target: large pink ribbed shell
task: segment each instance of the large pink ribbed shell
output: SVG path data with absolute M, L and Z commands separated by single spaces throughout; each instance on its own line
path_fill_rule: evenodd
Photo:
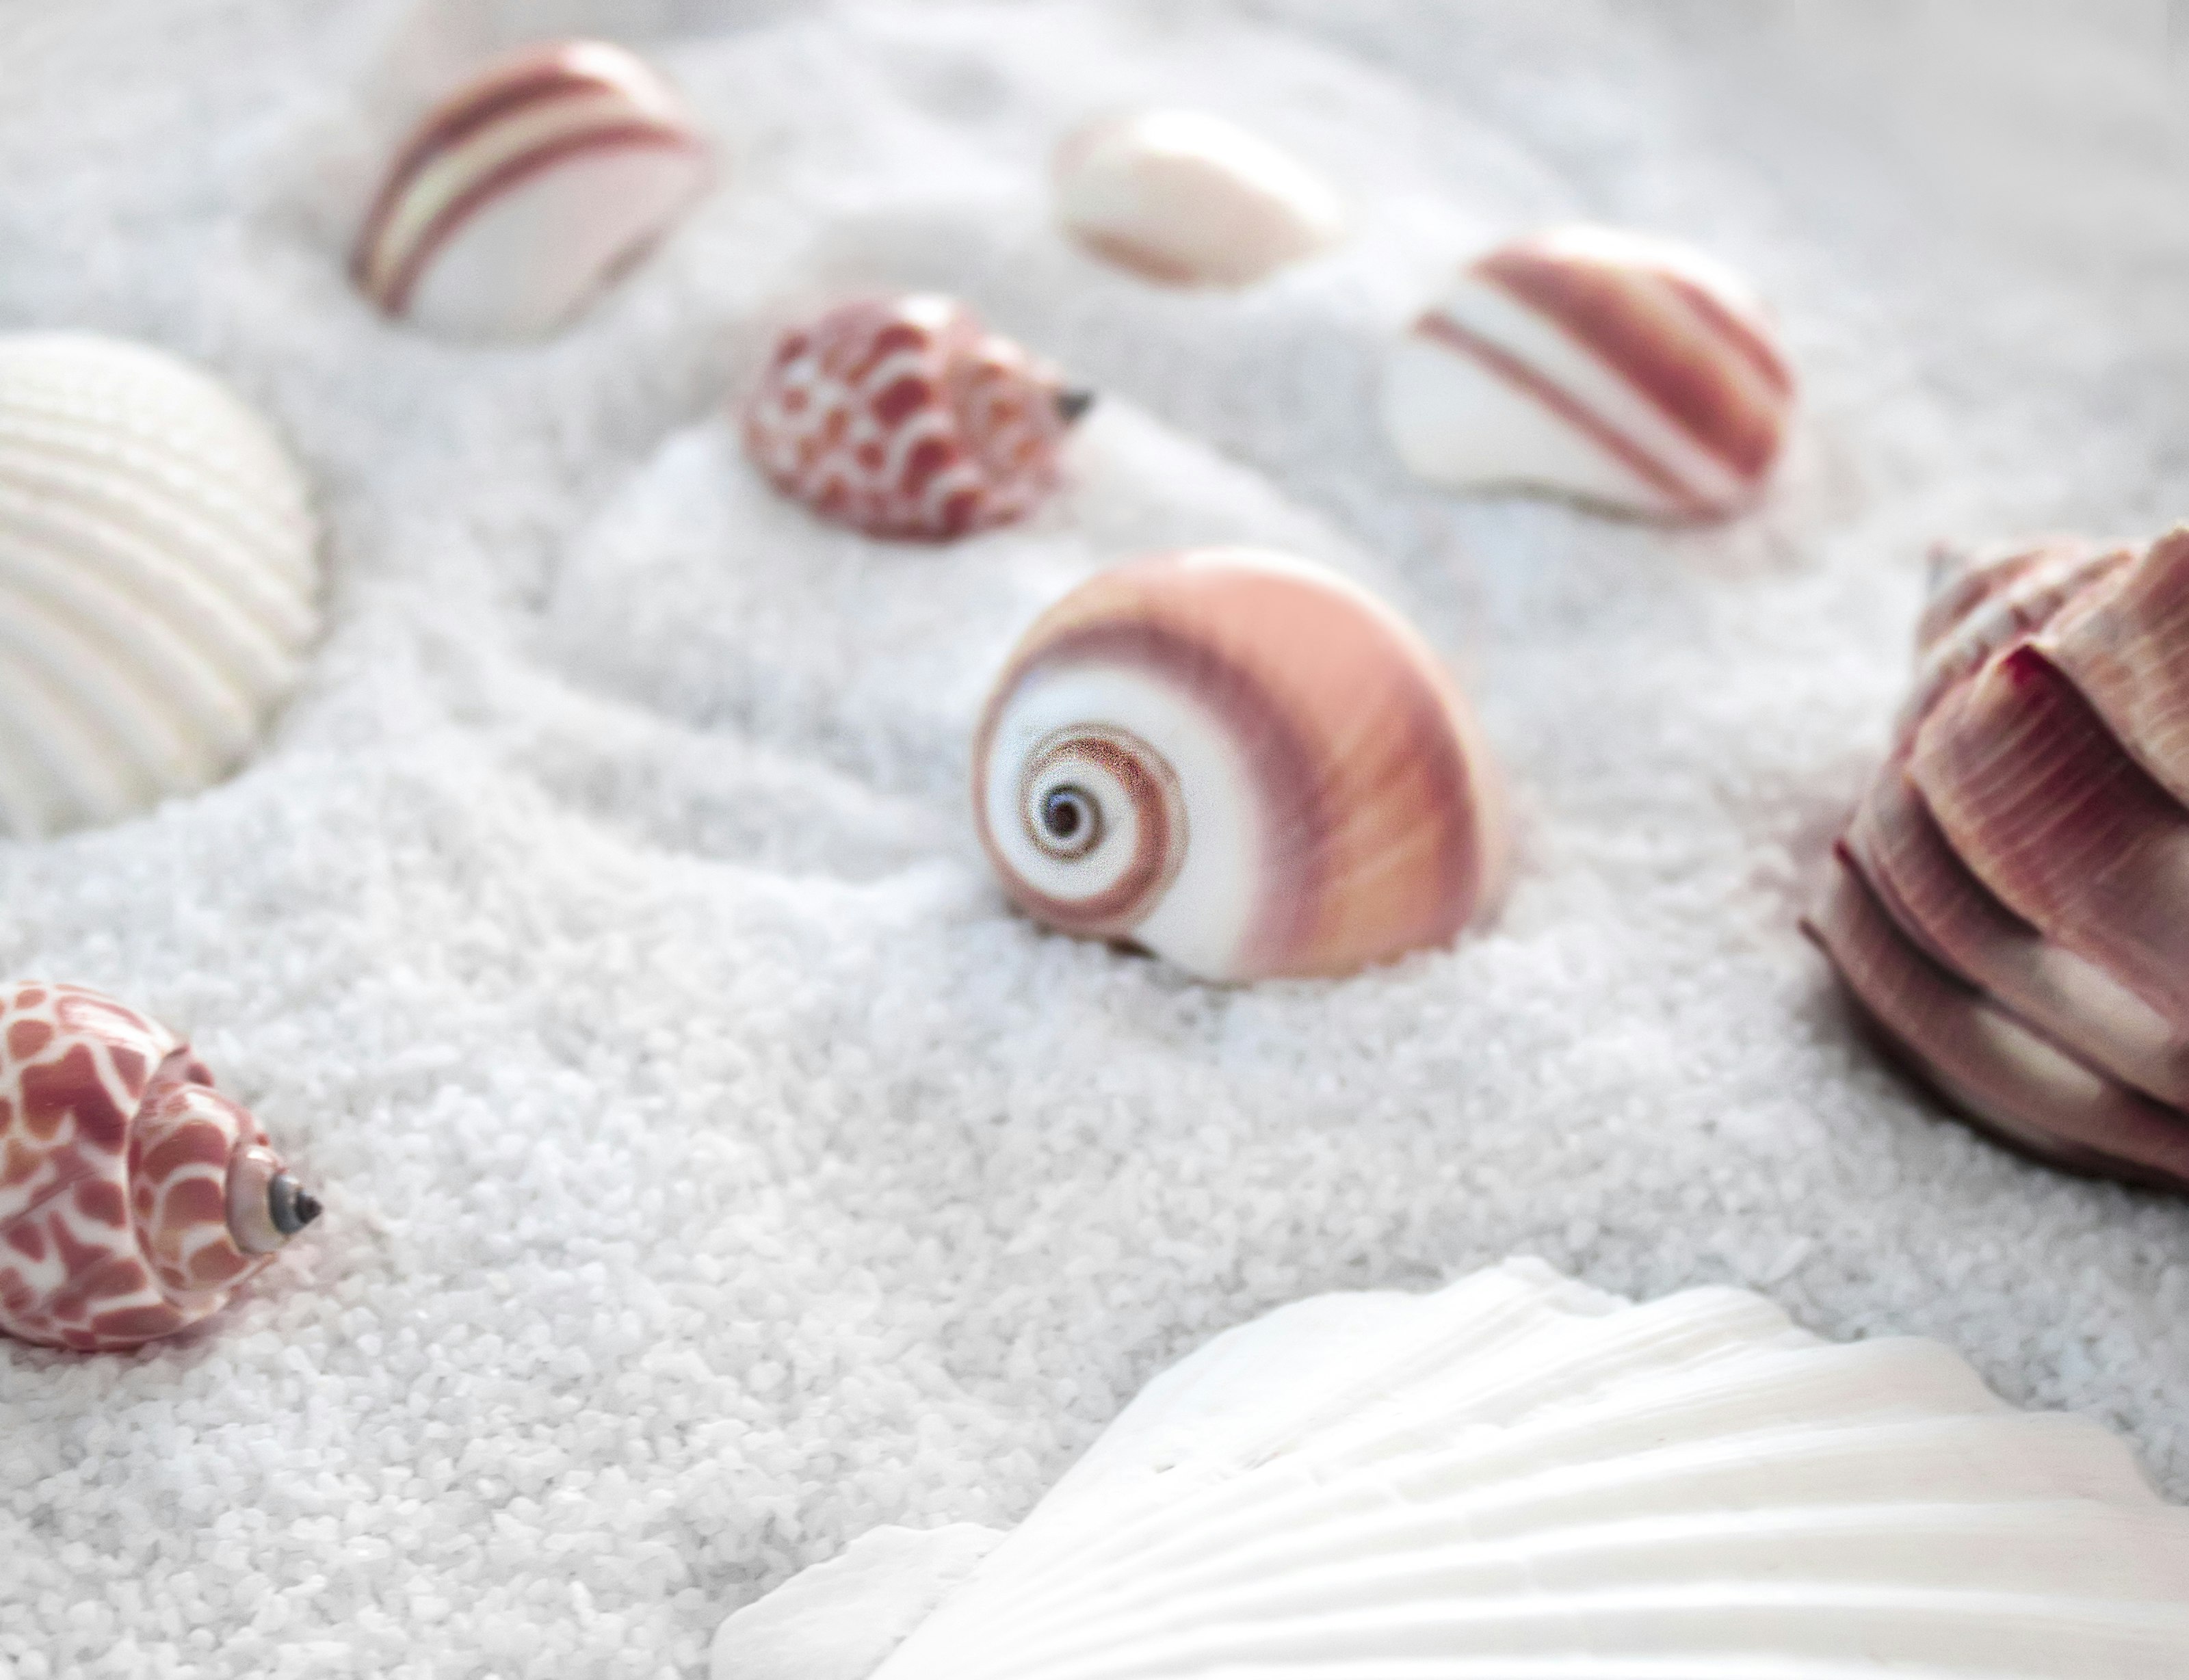
M 1824 894 L 1806 924 L 1865 1010 L 1905 1060 L 1971 1119 L 2034 1154 L 2073 1169 L 2189 1191 L 2189 527 L 2143 548 L 2100 548 L 2070 539 L 2048 540 L 1977 562 L 1948 561 L 1919 631 L 1920 675 L 1893 747 L 1835 850 Z
M 259 1212 L 236 1192 L 260 1197 L 281 1166 L 251 1114 L 212 1089 L 210 1074 L 177 1036 L 111 998 L 82 987 L 31 982 L 0 991 L 0 1331 L 31 1342 L 81 1349 L 123 1349 L 178 1331 L 218 1310 L 237 1285 L 265 1267 L 281 1236 L 256 1225 Z
M 1672 240 L 1615 229 L 1578 225 L 1549 230 L 1508 243 L 1473 261 L 1394 347 L 1385 377 L 1383 416 L 1399 453 L 1423 477 L 1461 487 L 1539 489 L 1626 512 L 1683 521 L 1725 518 L 1748 506 L 1760 496 L 1783 450 L 1794 404 L 1794 377 L 1770 322 L 1739 278 L 1711 259 Z
M 743 413 L 747 451 L 772 484 L 825 518 L 882 538 L 944 540 L 1021 518 L 1057 485 L 1059 447 L 1087 398 L 1064 392 L 1056 371 L 985 327 L 965 305 L 936 294 L 854 300 L 784 333 Z

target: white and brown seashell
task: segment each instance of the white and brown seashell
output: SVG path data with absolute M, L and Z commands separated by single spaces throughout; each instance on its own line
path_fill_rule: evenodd
M 1756 501 L 1782 452 L 1794 404 L 1794 380 L 1773 327 L 1742 280 L 1711 258 L 1670 240 L 1603 228 L 1578 226 L 1553 229 L 1502 246 L 1469 264 L 1452 289 L 1401 337 L 1389 359 L 1382 400 L 1385 425 L 1400 455 L 1422 477 L 1461 488 L 1533 488 L 1624 512 L 1674 520 L 1725 518 Z
M 1823 897 L 1807 924 L 1876 1026 L 1913 1068 L 1977 1123 L 2057 1165 L 2189 1191 L 2189 527 L 2137 551 L 2056 540 L 1943 569 L 1921 626 L 1920 677 L 1894 745 L 1837 848 Z
M 884 539 L 945 540 L 1023 518 L 1059 486 L 1064 441 L 1094 400 L 1092 393 L 1067 389 L 1056 369 L 987 327 L 967 305 L 936 293 L 853 298 L 782 332 L 766 368 L 741 407 L 745 450 L 776 488 L 825 518 Z
M 1499 785 L 1466 703 L 1432 652 L 1398 615 L 1336 573 L 1287 556 L 1244 549 L 1206 549 L 1156 557 L 1103 573 L 1068 595 L 1027 631 L 991 693 L 974 744 L 974 805 L 983 845 L 1013 899 L 1034 919 L 1070 933 L 1135 942 L 1207 979 L 1340 975 L 1416 948 L 1446 943 L 1496 901 L 1507 851 Z
M 319 1203 L 295 1181 L 251 1114 L 213 1089 L 211 1075 L 179 1038 L 109 997 L 82 987 L 31 981 L 0 987 L 0 1331 L 24 1340 L 83 1350 L 122 1349 L 177 1332 L 212 1315 L 320 1210 Z
M 713 1649 L 716 1680 L 1359 1680 L 1369 1676 L 1473 1680 L 1841 1680 L 1892 1672 L 1940 1680 L 2171 1680 L 2189 1670 L 2189 1513 L 2159 1500 L 2119 1440 L 2085 1418 L 2010 1409 L 1949 1349 L 1913 1338 L 1827 1343 L 1752 1293 L 1707 1287 L 1635 1306 L 1518 1260 L 1427 1295 L 1337 1294 L 1300 1302 L 1220 1336 L 1151 1383 L 1026 1519 L 983 1556 L 957 1530 L 939 1531 L 925 1561 L 905 1536 L 891 1579 L 824 1565 L 727 1620 Z M 941 1604 L 883 1658 L 829 1636 L 929 1595 Z
M 0 831 L 30 838 L 121 817 L 217 781 L 250 750 L 299 676 L 301 654 L 318 634 L 317 527 L 300 470 L 262 419 L 217 380 L 161 350 L 84 333 L 0 336 Z
M 1170 285 L 1243 286 L 1335 242 L 1343 229 L 1343 207 L 1332 188 L 1287 155 L 1225 119 L 1193 110 L 1157 109 L 1100 117 L 1069 134 L 1054 155 L 1051 173 L 1057 215 L 1064 228 L 1088 250 L 1146 279 Z
M 533 46 L 488 68 L 431 110 L 396 155 L 359 234 L 351 264 L 358 286 L 382 311 L 454 336 L 508 339 L 544 334 L 565 323 L 671 229 L 709 181 L 709 150 L 679 97 L 658 72 L 625 48 L 597 40 L 568 40 Z

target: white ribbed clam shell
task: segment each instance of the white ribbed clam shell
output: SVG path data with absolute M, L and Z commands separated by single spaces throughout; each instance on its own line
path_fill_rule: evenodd
M 1338 1295 L 1303 1302 L 1221 1337 L 1154 1382 L 1015 1533 L 876 1672 L 877 1680 L 1856 1680 L 1892 1672 L 1937 1680 L 2175 1680 L 2189 1671 L 2189 1515 L 2158 1500 L 2119 1441 L 2087 1421 L 2011 1411 L 1946 1348 L 1912 1338 L 1827 1344 L 1752 1293 L 1712 1287 L 1635 1307 L 1518 1261 L 1425 1296 Z
M 218 779 L 249 750 L 298 676 L 300 654 L 318 634 L 317 527 L 301 472 L 262 420 L 222 383 L 169 354 L 147 347 L 83 333 L 0 337 L 0 830 L 30 837 L 117 817 Z
M 1343 207 L 1332 189 L 1300 163 L 1250 133 L 1208 112 L 1163 109 L 1100 118 L 1078 130 L 1060 146 L 1052 169 L 1057 213 L 1064 227 L 1094 252 L 1148 278 L 1173 284 L 1244 286 L 1332 243 L 1343 229 Z

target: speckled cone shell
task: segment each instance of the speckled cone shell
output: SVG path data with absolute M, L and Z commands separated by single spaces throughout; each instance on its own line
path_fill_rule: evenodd
M 1635 1306 L 1561 1278 L 1537 1262 L 1512 1262 L 1428 1295 L 1332 1295 L 1302 1302 L 1223 1335 L 1151 1383 L 1025 1520 L 873 1672 L 873 1680 L 1864 1680 L 1891 1674 L 1945 1680 L 2176 1680 L 2189 1671 L 2189 1514 L 2158 1499 L 2121 1442 L 2091 1421 L 2008 1408 L 1947 1348 L 1909 1338 L 1829 1344 L 1751 1293 L 1707 1287 Z M 716 1672 L 748 1680 L 855 1680 L 817 1666 L 745 1663 L 718 1644 Z
M 170 795 L 194 792 L 222 778 L 251 750 L 299 676 L 302 654 L 319 632 L 317 527 L 301 472 L 265 423 L 222 383 L 152 348 L 82 333 L 0 336 L 0 831 L 26 838 L 124 817 Z
M 642 59 L 608 42 L 572 39 L 530 47 L 484 71 L 431 110 L 394 156 L 358 235 L 351 267 L 359 289 L 383 311 L 453 336 L 487 339 L 540 336 L 564 324 L 668 233 L 704 188 L 711 173 L 707 146 L 673 88 Z
M 1595 227 L 1567 227 L 1517 240 L 1475 260 L 1394 347 L 1382 395 L 1385 426 L 1401 458 L 1425 478 L 1462 488 L 1540 489 L 1622 512 L 1672 520 L 1721 519 L 1749 507 L 1762 494 L 1782 452 L 1794 405 L 1794 380 L 1773 327 L 1742 280 L 1711 259 L 1671 240 Z
M 221 1309 L 238 1285 L 264 1268 L 273 1256 L 238 1244 L 256 1208 L 239 1207 L 242 1191 L 260 1193 L 281 1165 L 252 1115 L 212 1089 L 210 1074 L 175 1035 L 106 996 L 75 986 L 25 983 L 0 989 L 0 1332 L 31 1342 L 86 1350 L 125 1349 L 178 1331 Z
M 1151 280 L 1181 286 L 1247 286 L 1332 243 L 1343 232 L 1343 213 L 1335 193 L 1303 166 L 1261 139 L 1222 118 L 1194 110 L 1152 110 L 1104 116 L 1082 126 L 1061 143 L 1051 164 L 1058 220 L 1077 240 L 1094 253 Z
M 986 328 L 965 305 L 936 294 L 854 299 L 783 334 L 742 415 L 748 454 L 776 487 L 824 518 L 877 537 L 942 540 L 1022 518 L 1059 484 L 1058 454 L 1076 412 L 1055 370 Z
M 1945 554 L 1921 627 L 1919 676 L 1894 744 L 1838 845 L 1807 925 L 1892 1048 L 1965 1115 L 2032 1154 L 2067 1168 L 2189 1191 L 2189 528 L 2143 548 L 2104 548 L 2058 539 L 1980 560 Z
M 974 747 L 974 803 L 981 840 L 1009 893 L 1030 916 L 1069 933 L 1136 942 L 1202 977 L 1221 981 L 1343 974 L 1415 948 L 1445 944 L 1494 903 L 1502 883 L 1506 842 L 1498 783 L 1467 704 L 1433 653 L 1397 614 L 1335 573 L 1285 555 L 1212 548 L 1158 557 L 1117 568 L 1082 585 L 1035 622 L 1015 651 L 987 703 Z

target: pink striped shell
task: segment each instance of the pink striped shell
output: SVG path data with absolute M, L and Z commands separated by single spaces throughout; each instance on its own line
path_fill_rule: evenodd
M 1499 247 L 1468 266 L 1451 291 L 1400 338 L 1388 366 L 1383 399 L 1385 425 L 1402 459 L 1425 478 L 1460 487 L 1539 489 L 1617 511 L 1678 521 L 1722 518 L 1746 508 L 1760 496 L 1783 450 L 1794 403 L 1794 378 L 1772 327 L 1743 282 L 1712 260 L 1668 239 L 1579 225 L 1543 232 Z
M 34 1343 L 88 1350 L 124 1349 L 181 1330 L 220 1309 L 237 1286 L 264 1268 L 288 1237 L 318 1214 L 318 1203 L 296 1185 L 251 1114 L 212 1089 L 211 1075 L 175 1035 L 110 998 L 85 987 L 25 981 L 0 991 L 0 1332 Z
M 1013 901 L 1034 919 L 1070 934 L 1132 942 L 1210 981 L 1343 975 L 1417 948 L 1448 944 L 1498 901 L 1507 850 L 1501 783 L 1465 699 L 1433 651 L 1396 613 L 1340 574 L 1288 554 L 1213 547 L 1157 555 L 1101 573 L 1062 598 L 1027 631 L 991 692 L 973 745 L 973 804 L 982 845 Z
M 489 67 L 430 110 L 395 157 L 357 238 L 351 266 L 359 289 L 384 311 L 454 335 L 492 338 L 540 335 L 563 324 L 665 235 L 706 184 L 710 172 L 707 147 L 676 93 L 654 70 L 627 50 L 604 42 L 572 39 L 530 47 Z
M 1920 630 L 1920 676 L 1895 742 L 1835 850 L 1823 895 L 1806 924 L 1892 1049 L 1972 1121 L 2055 1165 L 2189 1191 L 2189 526 L 2139 549 L 2104 548 L 2064 538 L 1943 568 Z
M 750 457 L 777 488 L 828 518 L 880 538 L 944 540 L 1022 518 L 1059 484 L 1059 452 L 1070 427 L 1093 399 L 1088 393 L 1066 391 L 1056 371 L 1008 339 L 987 331 L 969 308 L 942 295 L 918 294 L 851 301 L 784 333 L 744 410 L 744 438 Z

